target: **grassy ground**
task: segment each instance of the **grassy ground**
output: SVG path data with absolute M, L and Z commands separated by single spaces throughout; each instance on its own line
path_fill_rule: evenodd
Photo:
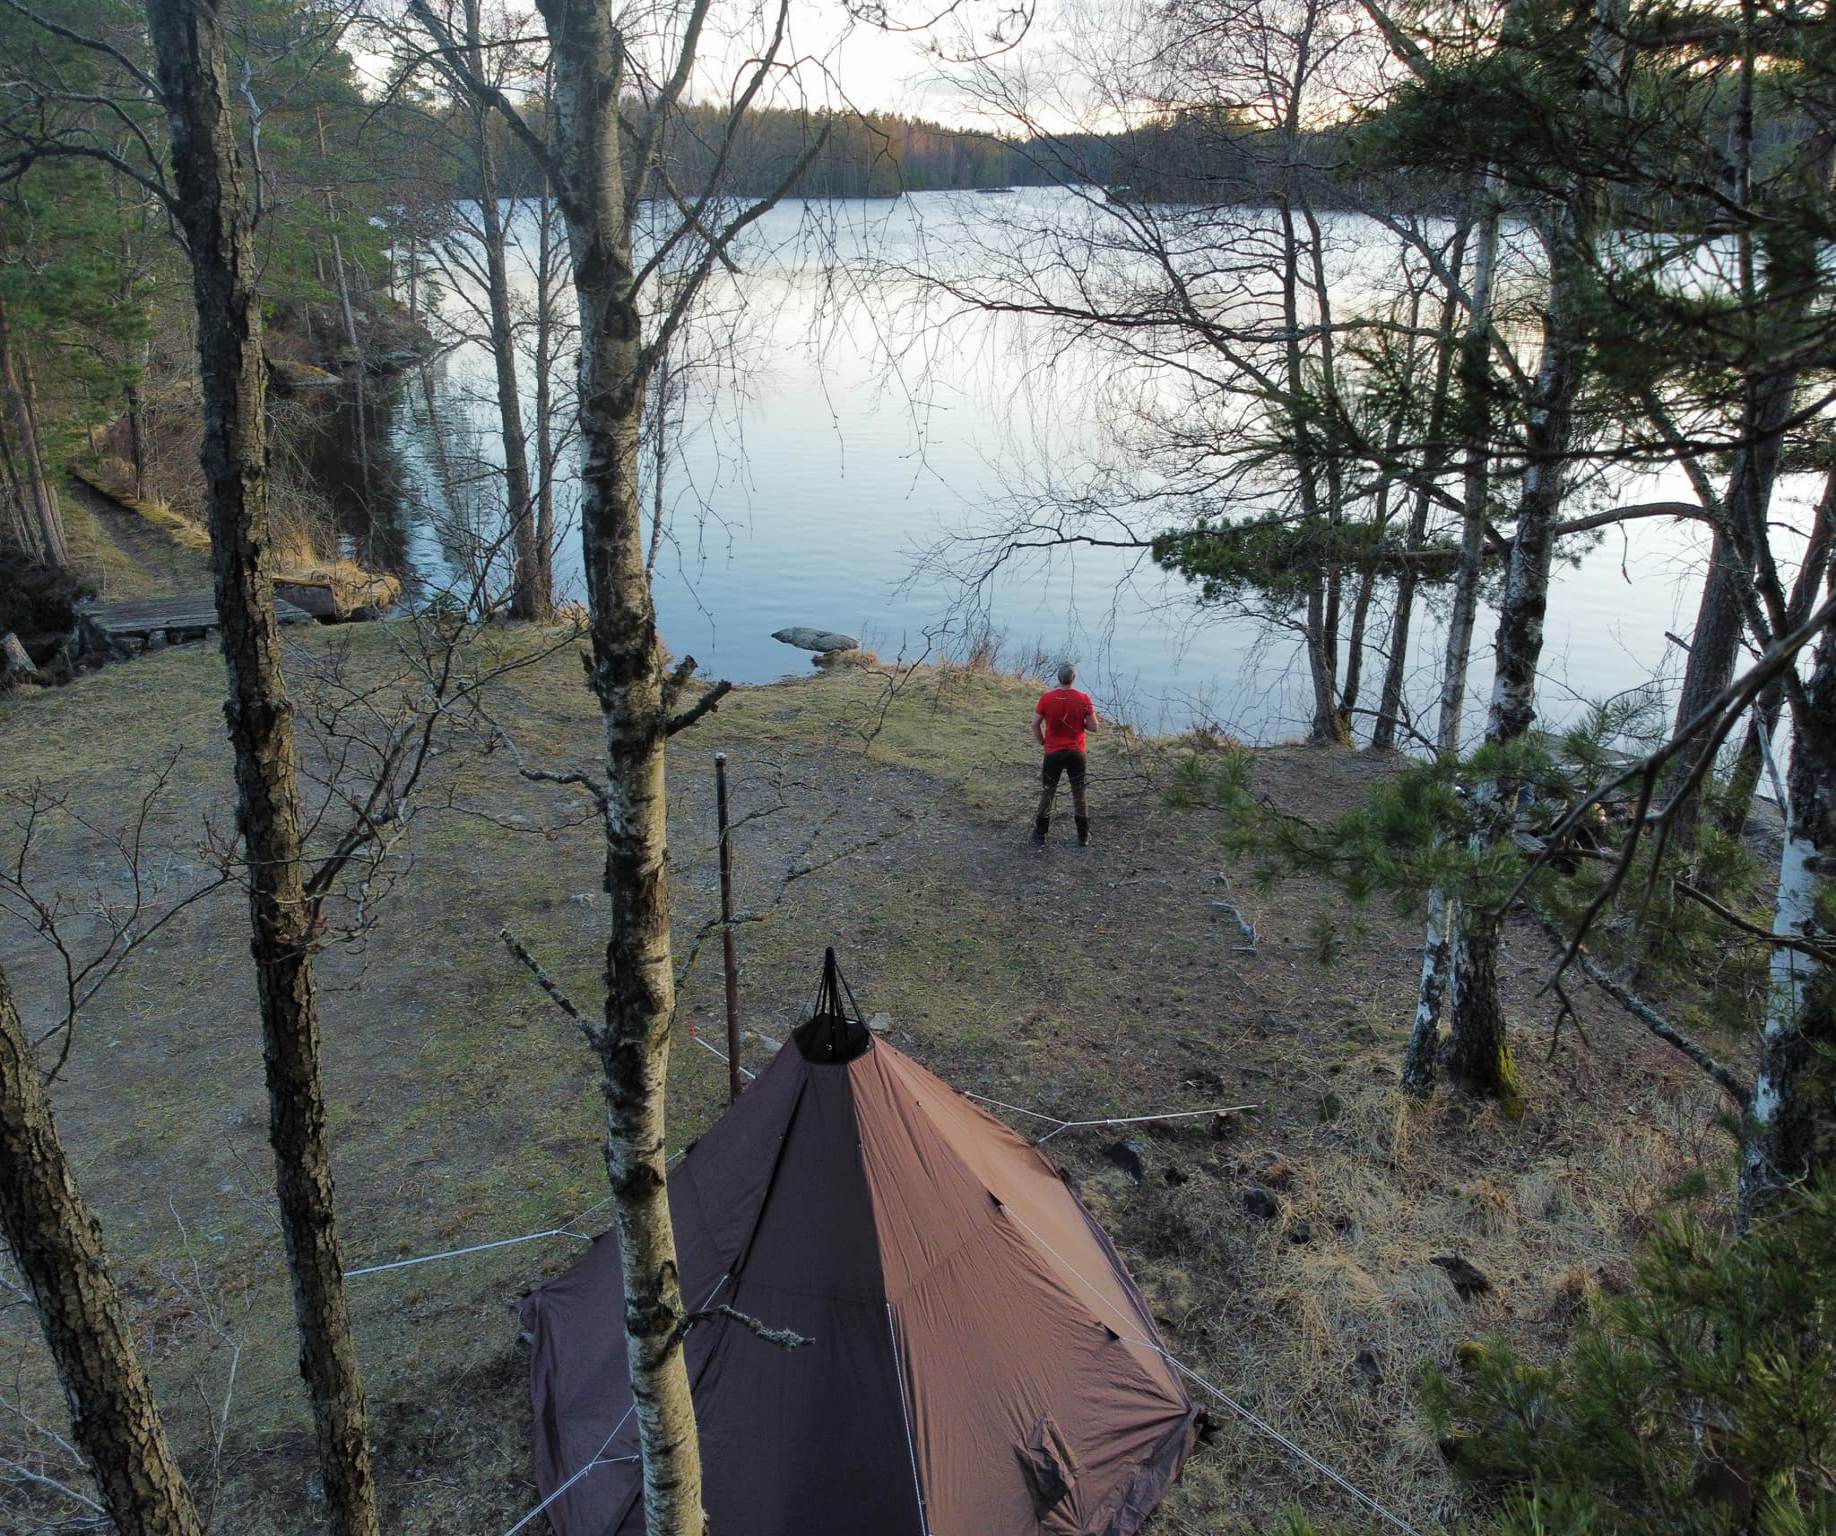
M 1305 881 L 1238 898 L 1261 934 L 1255 954 L 1218 909 L 1220 859 L 1205 814 L 1169 809 L 1160 790 L 1178 749 L 1109 734 L 1092 749 L 1097 847 L 1078 852 L 1063 818 L 1045 855 L 1025 844 L 1035 790 L 1027 685 L 962 672 L 926 673 L 889 698 L 880 675 L 848 671 L 738 693 L 672 750 L 672 857 L 679 956 L 716 909 L 712 753 L 731 754 L 743 910 L 770 914 L 741 932 L 747 1026 L 781 1040 L 833 942 L 862 1006 L 892 1015 L 895 1042 L 958 1086 L 1070 1119 L 1229 1103 L 1256 1106 L 1228 1119 L 1139 1128 L 1140 1184 L 1116 1165 L 1113 1131 L 1064 1134 L 1051 1147 L 1120 1244 L 1176 1351 L 1204 1376 L 1423 1525 L 1464 1511 L 1411 1398 L 1419 1366 L 1492 1329 L 1539 1349 L 1558 1347 L 1595 1287 L 1617 1284 L 1666 1187 L 1688 1168 L 1723 1157 L 1697 1087 L 1619 1019 L 1582 1007 L 1591 1050 L 1570 1030 L 1547 1062 L 1538 940 L 1514 936 L 1507 992 L 1521 1022 L 1527 1112 L 1514 1122 L 1459 1102 L 1405 1103 L 1394 1083 L 1413 998 L 1418 927 L 1386 913 L 1354 913 Z M 455 751 L 444 755 L 395 892 L 362 945 L 321 961 L 325 1054 L 346 1261 L 364 1265 L 561 1225 L 603 1200 L 594 1073 L 581 1042 L 495 939 L 508 924 L 582 1004 L 593 1004 L 604 909 L 594 826 L 568 791 L 519 779 L 506 752 Z M 164 1404 L 220 1531 L 291 1532 L 312 1529 L 315 1482 L 270 1199 L 259 1047 L 240 898 L 227 889 L 186 912 L 86 1010 L 57 1099 L 61 1127 L 136 1310 Z M 579 1245 L 559 1238 L 351 1280 L 391 1532 L 501 1531 L 532 1504 L 524 1359 L 511 1306 L 528 1282 L 567 1263 Z M 187 646 L 0 707 L 0 789 L 17 797 L 44 779 L 66 798 L 47 822 L 34 879 L 89 910 L 123 892 L 106 838 L 166 762 L 174 775 L 146 838 L 172 891 L 201 876 L 206 829 L 231 823 L 216 652 Z M 1285 1504 L 1356 1525 L 1345 1497 L 1224 1413 L 1159 1520 L 1169 1532 L 1257 1531 Z M 565 650 L 495 687 L 490 710 L 532 765 L 591 764 L 599 736 L 577 663 Z M 719 1111 L 726 1069 L 689 1034 L 722 1018 L 717 945 L 688 970 L 672 1071 L 672 1141 L 689 1141 Z M 1312 817 L 1352 804 L 1385 763 L 1343 752 L 1280 747 L 1257 756 L 1257 788 Z M 59 1428 L 61 1410 L 26 1308 L 0 1308 L 0 1396 Z M 335 647 L 382 676 L 401 631 L 370 626 L 303 637 L 295 666 L 306 718 L 324 714 L 321 675 Z M 0 954 L 36 1024 L 54 1019 L 57 967 L 25 929 L 3 924 Z M 1492 1293 L 1466 1303 L 1430 1259 L 1461 1254 L 1492 1278 Z M 1245 1209 L 1252 1186 L 1277 1196 L 1273 1221 Z M 231 1406 L 220 1456 L 210 1447 L 233 1365 Z M 784 873 L 858 850 L 785 886 Z M 0 1440 L 35 1441 L 15 1417 Z
M 207 551 L 184 546 L 156 525 L 114 506 L 88 487 L 72 479 L 65 482 L 61 497 L 66 535 L 77 574 L 94 586 L 99 598 L 112 601 L 129 601 L 189 591 L 208 590 L 211 582 Z

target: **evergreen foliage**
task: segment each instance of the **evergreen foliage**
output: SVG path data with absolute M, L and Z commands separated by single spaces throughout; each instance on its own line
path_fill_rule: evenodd
M 1176 804 L 1217 808 L 1225 847 L 1252 861 L 1263 884 L 1300 876 L 1327 879 L 1356 903 L 1383 901 L 1414 917 L 1422 913 L 1431 890 L 1476 907 L 1528 913 L 1552 933 L 1570 933 L 1601 891 L 1626 835 L 1637 792 L 1628 785 L 1565 830 L 1571 811 L 1662 734 L 1662 712 L 1655 698 L 1640 694 L 1593 706 L 1579 723 L 1559 734 L 1535 733 L 1507 745 L 1419 760 L 1380 780 L 1358 808 L 1328 822 L 1312 822 L 1277 808 L 1252 791 L 1253 755 L 1241 750 L 1191 755 L 1182 762 L 1172 793 Z M 1609 967 L 1636 967 L 1662 990 L 1677 1019 L 1718 1042 L 1751 1037 L 1764 987 L 1765 953 L 1757 944 L 1730 944 L 1727 924 L 1694 893 L 1704 893 L 1758 925 L 1768 920 L 1763 872 L 1746 845 L 1711 820 L 1689 847 L 1670 843 L 1654 866 L 1655 839 L 1642 841 L 1621 895 L 1594 928 L 1588 953 Z M 1519 786 L 1507 837 L 1481 838 L 1474 788 L 1502 782 Z M 1550 1017 L 1560 1012 L 1561 998 L 1550 997 Z
M 1636 1282 L 1624 1295 L 1603 1297 L 1563 1358 L 1544 1365 L 1501 1345 L 1464 1348 L 1458 1372 L 1429 1371 L 1423 1399 L 1457 1471 L 1501 1497 L 1500 1536 L 1805 1536 L 1836 1529 L 1836 1288 L 1836 1187 L 1826 1181 L 1782 1204 L 1741 1241 L 1696 1218 L 1667 1217 L 1637 1265 Z

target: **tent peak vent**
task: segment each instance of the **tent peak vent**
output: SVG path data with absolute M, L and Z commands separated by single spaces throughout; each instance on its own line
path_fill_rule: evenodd
M 866 1053 L 873 1045 L 872 1037 L 839 970 L 833 946 L 825 950 L 822 975 L 809 1017 L 794 1030 L 793 1038 L 801 1055 L 810 1063 L 827 1065 L 846 1064 Z

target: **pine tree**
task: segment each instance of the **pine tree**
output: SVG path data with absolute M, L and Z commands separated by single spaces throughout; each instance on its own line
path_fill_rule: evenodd
M 1603 1298 L 1561 1360 L 1534 1364 L 1503 1345 L 1462 1347 L 1457 1372 L 1430 1371 L 1423 1397 L 1457 1471 L 1500 1497 L 1500 1536 L 1806 1536 L 1836 1528 L 1836 1305 L 1829 1278 L 1836 1270 L 1836 1185 L 1827 1180 L 1784 1201 L 1742 1240 L 1702 1220 L 1668 1218 L 1637 1265 L 1635 1285 L 1623 1295 Z

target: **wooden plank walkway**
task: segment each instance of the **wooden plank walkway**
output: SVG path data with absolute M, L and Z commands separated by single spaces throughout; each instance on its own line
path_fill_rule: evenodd
M 81 622 L 92 627 L 106 640 L 144 639 L 155 633 L 210 631 L 220 627 L 212 592 L 202 591 L 128 602 L 97 602 L 77 605 Z M 297 605 L 277 598 L 276 609 L 280 623 L 311 622 L 311 615 Z

